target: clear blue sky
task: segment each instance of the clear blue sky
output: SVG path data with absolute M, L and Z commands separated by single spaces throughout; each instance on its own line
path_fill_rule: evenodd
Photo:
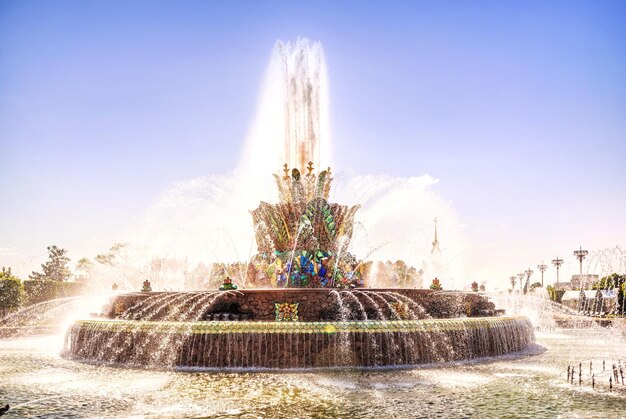
M 593 249 L 626 243 L 626 1 L 494 2 L 362 2 L 18 1 L 0 1 L 0 248 L 0 264 L 18 263 L 25 270 L 24 259 L 39 262 L 48 243 L 71 247 L 106 246 L 141 216 L 163 188 L 175 181 L 233 170 L 254 113 L 261 82 L 274 41 L 306 37 L 323 42 L 329 67 L 332 128 L 336 167 L 362 173 L 385 173 L 401 176 L 429 174 L 441 180 L 435 188 L 453 205 L 475 241 L 477 258 L 506 260 L 517 271 L 543 257 L 567 256 L 580 244 Z

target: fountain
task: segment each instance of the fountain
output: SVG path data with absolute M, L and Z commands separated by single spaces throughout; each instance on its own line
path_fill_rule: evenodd
M 146 279 L 141 292 L 122 294 L 113 297 L 96 318 L 76 321 L 66 334 L 64 355 L 81 361 L 186 368 L 288 368 L 401 366 L 502 355 L 523 350 L 535 342 L 533 329 L 528 319 L 521 317 L 497 317 L 494 305 L 482 294 L 442 291 L 440 286 L 428 290 L 409 288 L 367 288 L 368 283 L 377 283 L 375 268 L 349 251 L 360 203 L 349 205 L 331 202 L 332 170 L 328 167 L 330 156 L 328 143 L 326 69 L 321 44 L 300 40 L 294 45 L 277 43 L 270 68 L 271 80 L 262 108 L 279 116 L 277 126 L 268 127 L 269 118 L 260 117 L 255 126 L 273 139 L 253 138 L 244 157 L 244 174 L 237 182 L 247 199 L 258 192 L 255 185 L 267 164 L 284 164 L 282 171 L 273 176 L 279 194 L 277 203 L 262 202 L 251 213 L 257 250 L 239 281 L 239 288 L 227 275 L 219 291 L 153 292 L 150 281 Z M 245 214 L 245 205 L 234 205 L 226 193 L 223 206 L 232 213 Z M 435 239 L 432 253 L 440 264 L 441 258 L 435 218 Z
M 285 100 L 262 100 L 258 129 L 236 174 L 190 182 L 194 200 L 177 188 L 164 205 L 172 211 L 149 220 L 165 234 L 147 234 L 142 241 L 131 241 L 120 256 L 104 255 L 107 260 L 122 259 L 121 266 L 105 263 L 98 297 L 65 298 L 31 305 L 0 320 L 0 393 L 10 406 L 7 415 L 154 416 L 385 417 L 446 417 L 555 416 L 623 416 L 626 391 L 622 371 L 625 340 L 624 324 L 591 328 L 578 320 L 564 324 L 562 318 L 579 318 L 577 311 L 553 302 L 540 287 L 523 293 L 532 270 L 510 277 L 512 292 L 455 292 L 451 276 L 461 279 L 460 270 L 450 271 L 450 260 L 459 255 L 458 236 L 450 238 L 451 214 L 422 194 L 426 178 L 354 177 L 349 181 L 330 169 L 326 111 L 325 65 L 320 45 L 300 41 L 294 46 L 279 44 L 273 56 L 269 86 Z M 142 268 L 152 255 L 172 255 L 171 248 L 205 263 L 196 280 L 182 285 L 182 264 L 148 272 Z M 623 250 L 589 251 L 587 271 L 606 274 L 625 271 Z M 301 370 L 294 373 L 241 373 L 260 369 Z M 278 123 L 265 112 L 279 113 Z M 563 260 L 556 258 L 557 275 Z M 435 368 L 412 368 L 424 364 Z M 364 367 L 378 371 L 362 373 Z M 405 237 L 423 235 L 412 241 Z
M 274 175 L 280 202 L 273 204 L 263 202 L 251 212 L 259 252 L 249 266 L 248 275 L 267 288 L 239 290 L 228 276 L 219 291 L 175 292 L 151 292 L 150 282 L 146 279 L 142 292 L 118 295 L 103 309 L 102 318 L 76 321 L 68 333 L 64 352 L 71 358 L 94 362 L 186 368 L 264 368 L 367 367 L 400 366 L 502 355 L 527 349 L 535 340 L 531 323 L 525 317 L 496 317 L 495 305 L 480 293 L 442 292 L 439 285 L 428 290 L 406 288 L 386 289 L 364 287 L 368 273 L 364 263 L 347 251 L 352 236 L 354 217 L 360 206 L 347 206 L 329 202 L 332 177 L 330 168 L 315 174 L 313 162 L 308 162 L 305 176 L 296 168 L 290 169 L 285 163 L 282 175 Z

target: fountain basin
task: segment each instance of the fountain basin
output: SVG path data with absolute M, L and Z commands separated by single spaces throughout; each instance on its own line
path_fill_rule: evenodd
M 282 369 L 302 368 L 406 366 L 427 363 L 453 361 L 495 356 L 524 350 L 534 343 L 533 326 L 526 317 L 487 317 L 475 318 L 371 321 L 279 322 L 249 321 L 227 322 L 214 321 L 186 322 L 115 320 L 81 320 L 76 322 L 67 334 L 64 353 L 69 357 L 85 361 L 143 366 L 201 368 L 259 368 Z

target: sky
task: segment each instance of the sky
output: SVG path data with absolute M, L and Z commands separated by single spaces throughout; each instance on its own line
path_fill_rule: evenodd
M 257 106 L 259 92 L 274 42 L 306 37 L 324 44 L 330 82 L 331 122 L 335 166 L 359 174 L 384 174 L 407 177 L 427 174 L 439 180 L 433 189 L 455 209 L 472 244 L 468 277 L 505 277 L 558 256 L 565 258 L 564 275 L 574 274 L 578 266 L 571 252 L 580 245 L 592 251 L 626 245 L 626 1 L 427 2 L 411 1 L 358 2 L 118 1 L 4 1 L 0 3 L 0 265 L 11 266 L 24 278 L 44 260 L 47 246 L 54 243 L 69 249 L 73 260 L 102 252 L 139 222 L 162 191 L 174 182 L 234 170 Z

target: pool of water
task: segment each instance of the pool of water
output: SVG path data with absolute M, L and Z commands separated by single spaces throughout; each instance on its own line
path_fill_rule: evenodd
M 89 417 L 169 416 L 182 417 L 376 417 L 589 417 L 626 417 L 626 386 L 614 383 L 613 392 L 608 389 L 611 364 L 620 362 L 626 371 L 626 338 L 621 332 L 602 330 L 558 330 L 550 332 L 537 332 L 537 346 L 525 354 L 461 364 L 449 364 L 397 370 L 257 372 L 208 372 L 140 370 L 83 364 L 59 357 L 62 336 L 29 337 L 0 340 L 0 406 L 9 403 L 12 407 L 6 417 L 38 417 L 42 416 Z M 583 363 L 582 385 L 578 386 L 578 371 L 574 385 L 566 383 L 567 365 Z M 592 390 L 589 372 L 590 360 L 596 375 L 596 388 Z M 606 371 L 602 372 L 602 360 L 606 360 Z

